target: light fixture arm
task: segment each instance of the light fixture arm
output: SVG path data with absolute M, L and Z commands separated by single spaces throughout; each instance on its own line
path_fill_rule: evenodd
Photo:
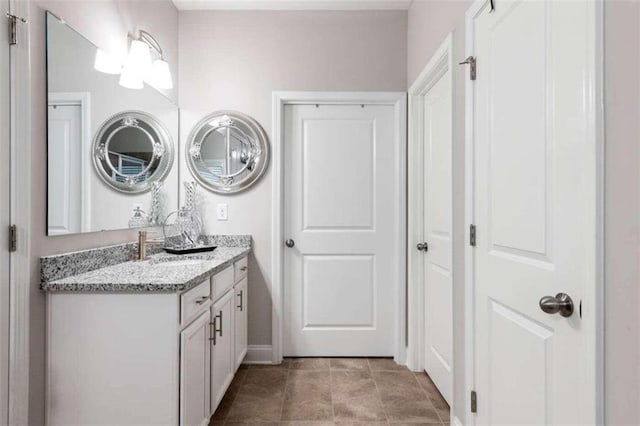
M 137 39 L 145 43 L 160 56 L 161 59 L 164 59 L 163 55 L 163 51 L 158 41 L 149 33 L 143 30 L 138 30 L 139 35 Z M 130 38 L 134 39 L 133 37 Z

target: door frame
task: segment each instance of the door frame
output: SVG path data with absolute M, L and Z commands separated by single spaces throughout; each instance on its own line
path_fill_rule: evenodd
M 592 131 L 596 157 L 596 202 L 595 223 L 596 252 L 595 279 L 593 285 L 586 288 L 586 294 L 594 302 L 590 305 L 594 310 L 593 321 L 585 322 L 585 327 L 592 336 L 590 341 L 594 348 L 594 358 L 589 360 L 594 369 L 595 389 L 595 404 L 596 424 L 604 424 L 604 229 L 604 112 L 603 101 L 604 75 L 603 0 L 593 0 L 593 15 L 594 21 L 592 47 L 592 68 L 590 75 L 590 101 L 588 106 L 589 126 Z M 465 222 L 466 226 L 465 239 L 465 320 L 464 324 L 465 340 L 465 407 L 471 407 L 471 392 L 475 387 L 475 269 L 473 248 L 470 243 L 469 226 L 474 223 L 474 121 L 474 84 L 466 73 L 465 84 Z M 492 0 L 475 0 L 465 13 L 465 57 L 475 56 L 474 20 L 486 7 L 490 7 Z M 475 425 L 475 416 L 467 409 L 464 416 L 464 425 Z
M 90 158 L 91 130 L 91 92 L 48 92 L 48 106 L 56 106 L 75 105 L 79 104 L 80 108 L 80 133 L 81 143 L 80 152 L 81 158 Z M 82 162 L 81 173 L 82 178 L 80 183 L 81 191 L 81 204 L 80 229 L 84 232 L 90 232 L 91 210 L 91 186 L 92 168 L 89 162 Z M 48 112 L 47 114 L 47 125 L 48 123 Z M 48 223 L 47 225 L 47 234 L 48 232 Z
M 28 424 L 29 401 L 29 297 L 31 286 L 31 260 L 30 256 L 31 224 L 31 136 L 31 97 L 30 22 L 30 3 L 17 0 L 9 0 L 9 9 L 12 14 L 25 18 L 27 23 L 17 22 L 17 44 L 10 47 L 11 87 L 10 113 L 11 117 L 11 214 L 12 222 L 17 228 L 17 251 L 11 253 L 10 278 L 10 326 L 9 359 L 9 424 Z
M 395 107 L 395 139 L 398 156 L 397 168 L 400 199 L 397 204 L 400 220 L 396 243 L 400 251 L 396 274 L 398 282 L 394 331 L 394 360 L 400 364 L 405 364 L 406 358 L 405 329 L 406 320 L 405 316 L 406 310 L 405 298 L 406 292 L 406 243 L 406 107 L 407 97 L 405 92 L 324 92 L 302 91 L 273 91 L 272 96 L 272 214 L 272 270 L 270 283 L 272 296 L 272 362 L 276 364 L 282 362 L 283 356 L 284 258 L 284 111 L 285 105 L 350 105 L 354 104 L 377 105 L 389 105 Z
M 453 156 L 455 96 L 453 57 L 453 34 L 451 31 L 446 37 L 408 91 L 408 195 L 408 238 L 407 242 L 408 280 L 408 335 L 407 366 L 414 371 L 424 371 L 425 322 L 424 287 L 424 270 L 423 266 L 424 254 L 416 251 L 414 235 L 421 230 L 424 219 L 423 205 L 424 193 L 423 183 L 424 153 L 423 147 L 424 125 L 424 98 L 431 88 L 447 73 L 450 87 L 450 109 L 449 114 L 452 133 L 450 143 L 452 149 L 450 158 L 451 172 L 449 179 L 453 191 Z M 452 235 L 451 260 L 454 256 L 453 223 L 454 200 L 452 195 L 451 200 L 452 217 L 449 229 Z M 455 373 L 454 361 L 452 358 L 452 378 Z M 453 283 L 455 271 L 452 266 L 451 277 Z M 454 315 L 450 319 L 453 323 Z M 455 348 L 455 342 L 451 345 Z

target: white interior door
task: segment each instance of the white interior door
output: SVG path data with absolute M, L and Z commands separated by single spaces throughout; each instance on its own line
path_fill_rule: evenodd
M 0 30 L 0 385 L 0 425 L 8 424 L 9 379 L 10 295 L 10 255 L 8 247 L 9 236 L 8 232 L 11 222 L 11 216 L 10 203 L 11 199 L 10 188 L 10 160 L 11 156 L 10 143 L 10 55 L 7 34 L 8 34 L 7 19 L 1 19 Z M 2 13 L 9 11 L 9 0 L 2 0 Z
M 82 149 L 81 128 L 81 104 L 49 104 L 48 109 L 48 154 L 49 158 L 48 177 L 48 235 L 56 235 L 71 234 L 81 232 L 81 224 L 82 210 L 81 199 L 82 190 L 81 183 L 82 171 L 79 165 L 83 164 L 81 156 Z
M 423 203 L 424 223 L 423 227 L 424 279 L 424 318 L 425 342 L 423 366 L 449 404 L 452 402 L 453 383 L 452 370 L 453 359 L 452 250 L 452 116 L 450 70 L 447 70 L 427 92 L 423 99 L 423 130 L 422 134 L 423 156 Z
M 474 197 L 473 210 L 477 227 L 477 246 L 472 250 L 475 269 L 475 354 L 477 402 L 477 424 L 583 425 L 596 423 L 595 360 L 596 197 L 595 68 L 595 1 L 496 0 L 494 13 L 489 12 L 489 2 L 469 21 L 477 63 L 477 79 L 473 84 Z M 549 308 L 557 293 L 566 293 L 573 301 L 573 313 L 566 317 L 559 313 L 544 313 L 539 304 L 543 296 L 553 296 L 546 301 Z
M 286 105 L 284 115 L 284 175 L 285 185 L 284 236 L 295 244 L 284 251 L 285 282 L 284 287 L 284 356 L 389 356 L 394 354 L 394 335 L 399 278 L 401 221 L 399 153 L 394 105 L 353 105 Z

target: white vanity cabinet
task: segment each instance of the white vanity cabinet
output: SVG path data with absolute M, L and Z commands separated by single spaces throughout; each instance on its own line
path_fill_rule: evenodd
M 247 327 L 246 305 L 247 289 L 247 257 L 244 257 L 213 277 L 211 283 L 211 294 L 217 295 L 211 310 L 212 325 L 215 336 L 212 341 L 211 350 L 211 414 L 213 414 L 223 397 L 246 353 L 248 332 Z
M 46 425 L 137 425 L 206 426 L 232 380 L 240 359 L 237 347 L 246 347 L 246 268 L 246 256 L 186 292 L 108 292 L 104 291 L 82 292 L 47 292 L 47 340 Z M 242 311 L 239 295 L 242 290 Z
M 211 342 L 211 392 L 210 413 L 213 414 L 232 380 L 235 372 L 234 367 L 234 341 L 233 337 L 234 323 L 234 305 L 233 307 L 234 295 L 231 288 L 228 292 L 214 304 L 212 310 L 212 314 L 213 336 Z
M 211 361 L 210 338 L 211 333 L 210 329 L 211 313 L 207 310 L 195 321 L 180 333 L 180 425 L 207 425 L 210 413 L 209 398 L 211 388 L 210 359 Z
M 235 322 L 234 326 L 235 330 L 235 351 L 234 356 L 235 370 L 237 370 L 242 363 L 246 355 L 248 346 L 248 316 L 247 312 L 248 296 L 248 281 L 246 277 L 242 278 L 235 284 L 234 289 L 236 301 L 235 307 Z

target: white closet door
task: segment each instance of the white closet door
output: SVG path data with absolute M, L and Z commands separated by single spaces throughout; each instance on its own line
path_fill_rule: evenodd
M 56 235 L 71 234 L 81 232 L 81 218 L 82 212 L 81 199 L 81 170 L 80 166 L 83 162 L 81 155 L 81 108 L 79 104 L 49 105 L 48 110 L 48 193 L 48 235 Z
M 398 271 L 400 248 L 397 243 L 400 223 L 398 152 L 396 136 L 394 107 L 383 105 L 290 105 L 285 107 L 285 239 L 291 239 L 296 245 L 285 249 L 284 356 L 391 356 L 394 352 L 394 328 L 396 324 L 396 300 L 399 284 Z
M 424 367 L 448 403 L 452 402 L 453 317 L 452 308 L 452 164 L 452 124 L 450 71 L 446 71 L 424 96 L 424 126 L 423 139 L 424 171 L 423 178 L 424 198 L 424 240 L 426 244 L 424 251 L 425 340 Z
M 595 365 L 596 196 L 596 135 L 594 122 L 595 100 L 595 1 L 520 0 L 496 0 L 494 13 L 490 13 L 489 4 L 471 21 L 478 66 L 477 79 L 474 83 L 474 158 L 474 212 L 477 229 L 477 246 L 472 250 L 475 269 L 475 342 L 476 388 L 478 396 L 477 424 L 514 425 L 588 425 L 596 422 Z M 573 301 L 573 313 L 566 317 L 559 313 L 544 313 L 539 304 L 542 297 L 566 293 Z

